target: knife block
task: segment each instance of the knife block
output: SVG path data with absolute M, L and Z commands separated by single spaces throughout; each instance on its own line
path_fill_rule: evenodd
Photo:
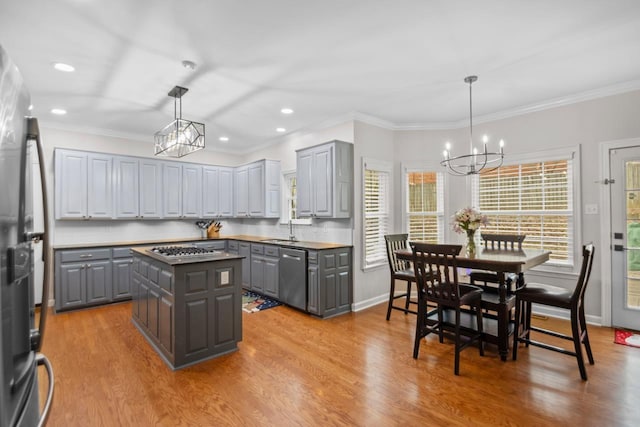
M 210 238 L 219 238 L 219 231 L 215 230 L 212 226 L 211 228 L 207 229 L 207 237 Z

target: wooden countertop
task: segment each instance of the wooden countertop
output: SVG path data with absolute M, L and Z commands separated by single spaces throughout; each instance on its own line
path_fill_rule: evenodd
M 270 244 L 281 246 L 317 250 L 324 250 L 348 247 L 352 247 L 352 245 L 346 244 L 317 242 L 303 241 L 297 241 L 291 242 L 285 239 L 271 238 L 267 236 L 239 235 L 222 236 L 213 239 L 207 238 L 181 238 L 146 240 L 119 241 L 96 243 L 85 243 L 58 245 L 52 245 L 53 249 L 57 250 L 64 249 L 74 249 L 104 247 L 131 246 L 169 244 L 184 243 L 203 242 L 221 240 L 229 240 L 244 241 L 253 243 Z

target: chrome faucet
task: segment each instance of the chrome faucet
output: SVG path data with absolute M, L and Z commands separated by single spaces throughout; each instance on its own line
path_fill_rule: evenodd
M 289 240 L 291 241 L 295 241 L 297 240 L 294 234 L 293 233 L 293 225 L 292 220 L 289 220 Z

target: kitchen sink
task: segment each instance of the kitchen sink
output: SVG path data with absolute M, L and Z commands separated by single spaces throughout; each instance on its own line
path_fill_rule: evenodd
M 297 240 L 279 239 L 264 239 L 266 240 L 262 240 L 260 241 L 266 243 L 285 244 L 295 244 L 299 242 Z

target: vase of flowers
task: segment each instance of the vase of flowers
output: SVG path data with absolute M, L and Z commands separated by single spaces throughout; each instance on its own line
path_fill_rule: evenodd
M 473 208 L 467 207 L 456 212 L 453 218 L 452 227 L 455 232 L 460 234 L 465 233 L 467 237 L 467 253 L 471 256 L 475 255 L 476 250 L 475 239 L 475 233 L 480 227 L 488 224 L 488 217 L 482 214 Z

